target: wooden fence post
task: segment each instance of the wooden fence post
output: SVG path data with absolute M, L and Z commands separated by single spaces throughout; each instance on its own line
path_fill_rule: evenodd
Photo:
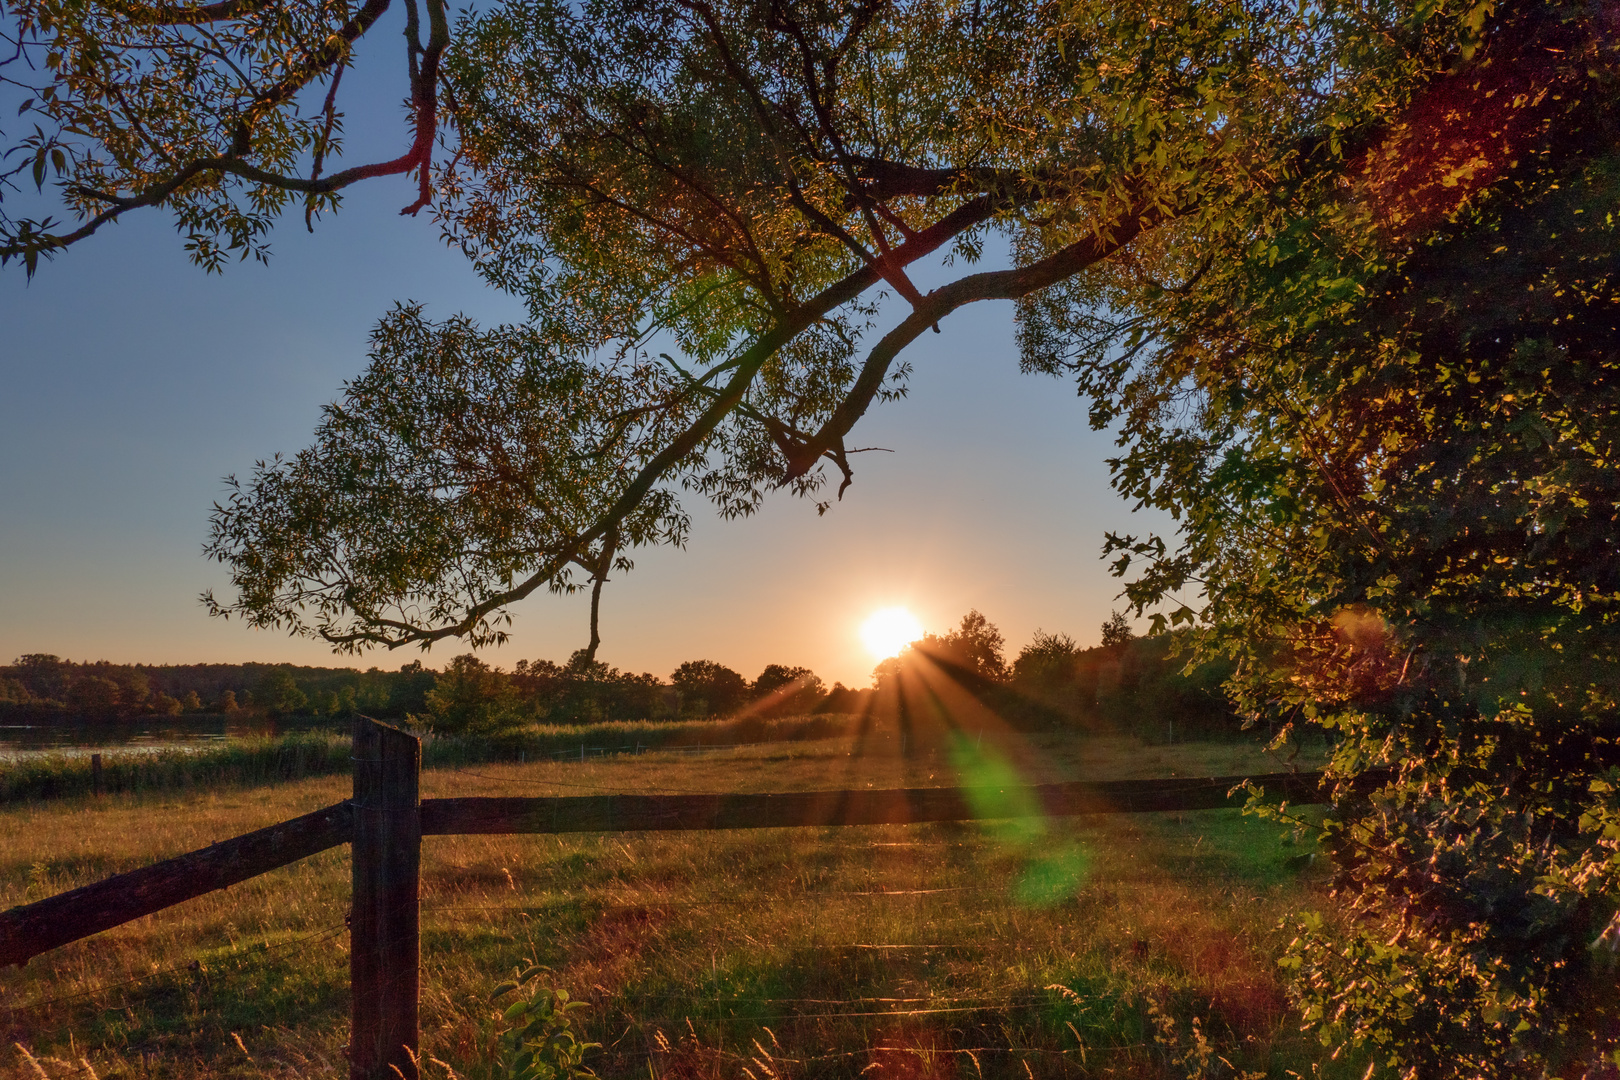
M 356 717 L 354 735 L 351 947 L 352 1034 L 349 1052 L 351 1080 L 418 1080 L 419 886 L 421 826 L 419 784 L 421 740 L 369 718 Z

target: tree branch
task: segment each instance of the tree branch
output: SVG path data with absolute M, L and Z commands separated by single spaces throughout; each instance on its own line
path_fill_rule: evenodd
M 828 313 L 852 301 L 881 280 L 876 268 L 868 263 L 825 290 L 812 300 L 795 308 L 732 361 L 733 375 L 701 415 L 642 468 L 595 524 L 555 550 L 521 583 L 470 606 L 463 619 L 431 629 L 356 611 L 356 617 L 372 628 L 341 634 L 320 630 L 321 638 L 341 648 L 368 643 L 394 648 L 409 644 L 424 644 L 472 632 L 496 610 L 525 598 L 552 580 L 567 565 L 578 560 L 590 545 L 606 538 L 636 509 L 664 476 L 703 442 L 737 408 L 762 366 L 790 341 Z M 960 232 L 991 217 L 996 205 L 986 196 L 969 201 L 898 248 L 894 254 L 906 265 L 930 254 Z
M 849 393 L 820 430 L 791 460 L 779 484 L 786 484 L 805 475 L 821 457 L 832 452 L 865 413 L 883 383 L 893 359 L 918 336 L 954 310 L 969 303 L 989 299 L 1015 299 L 1068 278 L 1123 248 L 1142 232 L 1170 220 L 1180 212 L 1138 202 L 1108 230 L 1098 232 L 1026 267 L 970 275 L 930 292 L 910 314 L 875 345 Z

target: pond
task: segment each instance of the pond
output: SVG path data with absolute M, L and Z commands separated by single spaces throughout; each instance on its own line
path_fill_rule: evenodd
M 0 724 L 0 760 L 49 754 L 75 756 L 97 753 L 146 753 L 174 749 L 201 749 L 220 745 L 230 740 L 269 736 L 309 730 L 347 730 L 347 723 L 323 718 L 299 717 L 272 719 L 260 716 L 246 716 L 197 714 L 177 716 L 146 716 L 110 723 Z

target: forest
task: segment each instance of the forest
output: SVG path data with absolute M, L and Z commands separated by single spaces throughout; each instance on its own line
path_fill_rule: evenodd
M 1220 686 L 1231 670 L 1218 663 L 1187 665 L 1182 634 L 1135 638 L 1118 615 L 1104 627 L 1103 644 L 1083 649 L 1068 635 L 1039 632 L 1008 662 L 998 629 L 975 610 L 954 631 L 922 638 L 900 656 L 877 665 L 872 688 L 829 687 L 809 668 L 770 663 L 753 680 L 714 660 L 687 661 L 665 677 L 622 670 L 577 652 L 564 663 L 521 659 L 508 671 L 469 653 L 454 657 L 438 670 L 414 660 L 395 670 L 257 663 L 156 665 L 73 662 L 48 654 L 27 654 L 0 668 L 0 723 L 68 724 L 128 722 L 142 717 L 247 713 L 264 716 L 344 719 L 358 714 L 419 723 L 443 734 L 489 736 L 535 723 L 581 725 L 617 721 L 668 721 L 739 716 L 892 713 L 903 706 L 895 687 L 910 666 L 937 663 L 1011 725 L 1036 729 L 1128 730 L 1150 741 L 1237 733 L 1243 728 Z

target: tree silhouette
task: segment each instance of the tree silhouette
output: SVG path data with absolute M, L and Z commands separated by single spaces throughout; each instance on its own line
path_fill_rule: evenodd
M 742 705 L 746 699 L 749 687 L 746 679 L 734 670 L 712 661 L 700 660 L 684 662 L 672 674 L 670 682 L 681 696 L 682 711 L 699 716 L 728 715 Z
M 515 0 L 461 22 L 443 70 L 454 96 L 457 162 L 439 175 L 444 227 L 491 283 L 521 295 L 532 317 L 524 325 L 483 328 L 460 316 L 433 322 L 419 306 L 399 306 L 374 331 L 371 366 L 324 415 L 311 448 L 264 464 L 215 511 L 209 552 L 229 568 L 234 595 L 211 609 L 353 649 L 464 637 L 474 646 L 503 641 L 512 605 L 540 590 L 591 592 L 594 650 L 600 589 L 638 546 L 684 544 L 690 520 L 680 494 L 709 499 L 723 516 L 748 515 L 773 488 L 829 503 L 854 477 L 854 428 L 869 408 L 904 394 L 911 372 L 901 353 L 948 314 L 983 300 L 1028 298 L 1116 261 L 1141 288 L 1181 288 L 1214 253 L 1241 250 L 1306 193 L 1337 190 L 1387 124 L 1480 33 L 1473 9 L 1442 5 L 1389 18 L 1354 4 L 1296 7 L 1179 1 L 1174 10 L 1097 2 L 1061 8 L 1017 0 L 989 5 L 592 0 L 579 8 L 548 0 Z M 966 269 L 924 296 L 911 280 L 918 261 L 946 254 Z M 972 268 L 992 240 L 1009 245 L 1013 266 Z M 898 324 L 880 332 L 875 321 L 882 293 L 900 305 Z M 1164 256 L 1132 278 L 1135 250 Z
M 1101 644 L 1105 647 L 1115 647 L 1127 645 L 1132 641 L 1135 635 L 1130 623 L 1122 613 L 1116 611 L 1111 613 L 1110 617 L 1101 626 Z

